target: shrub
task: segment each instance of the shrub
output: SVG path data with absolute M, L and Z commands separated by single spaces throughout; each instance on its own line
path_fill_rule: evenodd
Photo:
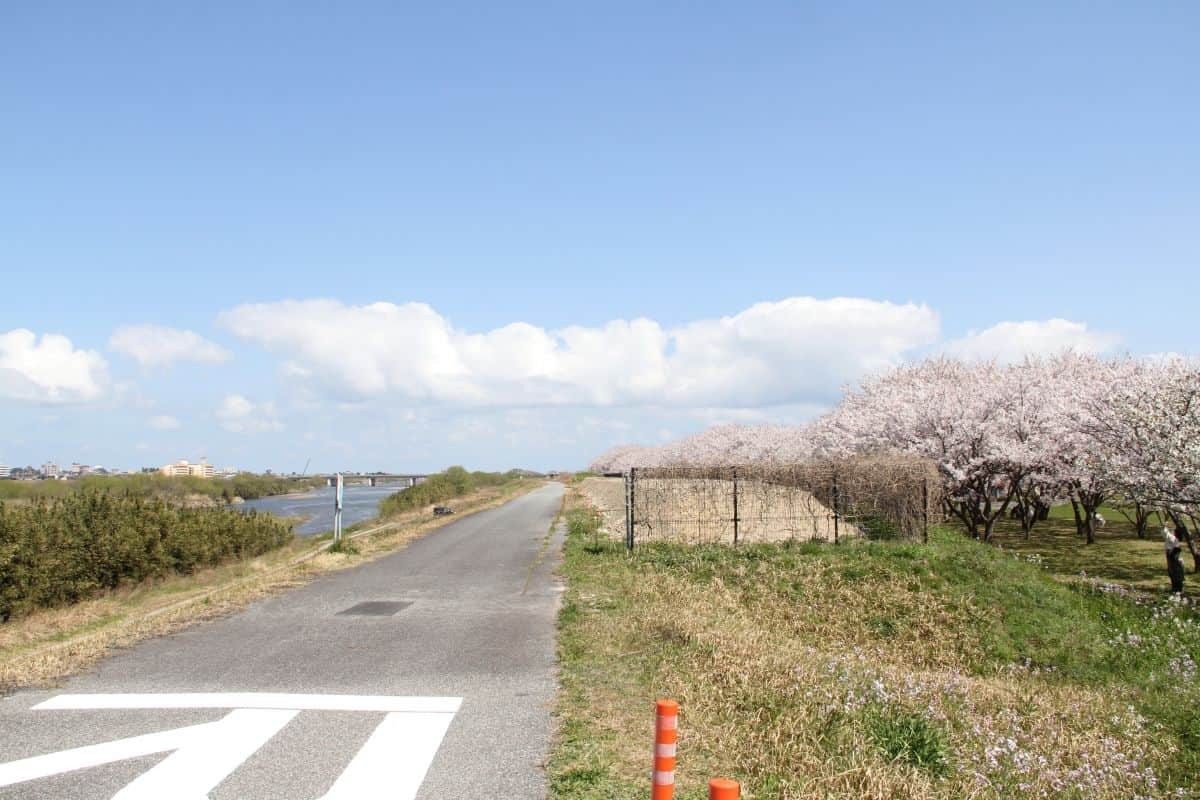
M 380 507 L 381 516 L 387 516 L 439 503 L 465 495 L 477 489 L 492 486 L 498 486 L 521 478 L 519 473 L 516 469 L 505 473 L 469 472 L 460 466 L 452 466 L 440 473 L 428 476 L 422 483 L 401 490 L 383 500 Z
M 172 574 L 185 574 L 230 560 L 253 557 L 281 546 L 292 539 L 291 526 L 268 515 L 225 509 L 182 508 L 163 499 L 84 488 L 65 497 L 18 506 L 0 504 L 0 622 L 37 608 L 64 606 L 90 597 L 101 591 Z

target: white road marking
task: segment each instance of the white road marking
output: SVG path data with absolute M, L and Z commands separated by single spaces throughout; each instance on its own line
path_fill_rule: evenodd
M 299 712 L 293 711 L 244 710 L 232 712 L 218 721 L 112 741 L 19 760 L 0 765 L 0 787 L 127 759 L 173 750 L 174 754 L 126 787 L 113 800 L 172 797 L 187 800 L 194 797 L 203 797 L 241 763 L 256 751 Z M 175 786 L 176 792 L 163 792 L 166 785 Z
M 33 707 L 34 710 L 105 710 L 148 709 L 152 710 L 226 708 L 233 709 L 271 709 L 305 711 L 340 711 L 422 713 L 457 713 L 461 704 L 461 697 L 414 697 L 392 696 L 294 694 L 280 693 L 196 693 L 162 694 L 145 693 L 141 694 L 67 694 L 59 695 Z
M 187 693 L 183 694 L 93 694 L 59 695 L 33 707 L 37 710 L 110 710 L 233 709 L 221 720 L 91 745 L 0 764 L 0 787 L 171 750 L 171 754 L 123 788 L 112 800 L 202 800 L 301 711 L 354 711 L 387 714 L 321 800 L 413 800 L 460 705 L 461 697 L 408 697 L 263 693 Z
M 454 715 L 443 713 L 391 713 L 386 716 L 322 800 L 409 800 L 415 798 Z
M 150 770 L 137 778 L 114 796 L 112 800 L 207 800 L 209 793 L 289 722 L 299 711 L 238 709 L 231 712 L 221 720 L 204 741 L 180 748 Z

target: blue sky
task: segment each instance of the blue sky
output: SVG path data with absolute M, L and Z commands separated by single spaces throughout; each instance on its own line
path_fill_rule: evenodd
M 1192 3 L 816 4 L 310 4 L 37 3 L 0 9 L 0 368 L 0 463 L 38 463 L 48 458 L 134 467 L 188 456 L 242 467 L 432 469 L 456 461 L 487 468 L 577 466 L 618 440 L 652 442 L 723 421 L 797 420 L 815 413 L 861 373 L 936 350 L 1001 357 L 1065 346 L 1108 352 L 1196 352 L 1200 213 L 1199 9 Z

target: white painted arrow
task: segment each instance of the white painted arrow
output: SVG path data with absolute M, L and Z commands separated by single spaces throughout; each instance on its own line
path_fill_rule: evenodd
M 0 787 L 77 770 L 167 751 L 176 752 L 125 787 L 112 800 L 158 800 L 168 797 L 184 800 L 200 800 L 294 717 L 298 711 L 241 709 L 233 711 L 218 721 L 112 741 L 19 760 L 0 765 Z
M 455 697 L 411 697 L 261 693 L 187 693 L 183 694 L 97 694 L 59 695 L 33 707 L 37 710 L 83 710 L 231 708 L 231 712 L 219 721 L 117 740 L 0 764 L 0 787 L 143 756 L 170 751 L 170 755 L 119 791 L 112 800 L 201 800 L 302 710 L 383 712 L 385 717 L 321 800 L 414 800 L 462 700 Z

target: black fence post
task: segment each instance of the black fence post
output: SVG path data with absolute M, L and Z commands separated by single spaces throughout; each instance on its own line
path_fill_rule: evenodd
M 632 551 L 635 541 L 635 527 L 636 523 L 635 510 L 635 505 L 636 491 L 635 487 L 636 477 L 636 468 L 631 466 L 628 476 L 627 509 L 627 549 Z
M 923 518 L 922 542 L 928 544 L 929 508 L 928 483 L 928 478 L 924 477 L 922 482 Z
M 839 495 L 836 470 L 832 474 L 832 490 L 833 510 L 834 532 L 834 538 L 835 544 L 839 544 Z
M 733 496 L 733 543 L 735 547 L 738 545 L 739 537 L 739 519 L 738 476 L 737 466 L 732 468 Z

